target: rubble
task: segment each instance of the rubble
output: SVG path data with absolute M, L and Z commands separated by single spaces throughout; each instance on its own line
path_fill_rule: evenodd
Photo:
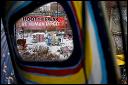
M 58 35 L 58 37 L 55 33 L 57 32 L 52 32 L 51 34 L 50 32 L 45 34 L 44 32 L 41 33 L 35 32 L 37 33 L 28 34 L 30 33 L 26 34 L 29 35 L 24 37 L 26 41 L 26 44 L 24 48 L 23 46 L 19 44 L 17 45 L 19 53 L 20 53 L 21 57 L 24 61 L 61 61 L 69 58 L 73 50 L 73 42 L 72 37 L 68 37 L 67 35 L 64 40 L 64 36 Z M 39 39 L 41 38 L 36 38 L 31 35 L 39 36 L 39 33 L 41 37 L 42 36 L 43 36 L 42 38 L 44 39 L 42 40 L 36 40 L 36 42 L 32 42 L 34 41 L 32 40 Z M 49 36 L 50 33 L 51 38 L 51 39 L 49 42 L 48 39 L 50 37 L 46 37 Z M 21 38 L 17 38 L 18 41 Z M 44 35 L 41 35 L 42 34 Z

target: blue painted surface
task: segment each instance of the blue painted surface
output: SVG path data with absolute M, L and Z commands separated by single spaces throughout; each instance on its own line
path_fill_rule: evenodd
M 7 42 L 5 34 L 3 24 L 1 19 L 1 84 L 9 84 L 12 82 L 8 81 L 9 80 L 7 78 L 12 75 L 10 74 L 15 72 L 14 71 L 13 69 L 11 60 L 9 51 Z
M 102 77 L 101 83 L 103 84 L 107 84 L 107 74 L 106 70 L 107 72 L 105 65 L 106 67 L 105 62 L 103 50 L 101 46 L 101 42 L 99 38 L 98 31 L 96 30 L 98 30 L 94 16 L 94 14 L 92 8 L 91 3 L 89 0 L 87 3 L 89 11 L 88 9 L 88 11 L 91 17 L 90 17 L 94 26 L 93 25 L 94 29 L 94 30 L 96 34 L 96 39 L 98 47 L 99 57 L 101 63 Z

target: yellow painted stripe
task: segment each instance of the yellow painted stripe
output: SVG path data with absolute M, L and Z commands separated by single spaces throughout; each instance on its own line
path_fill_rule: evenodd
M 87 24 L 85 30 L 86 28 L 85 32 L 86 30 L 86 35 L 85 48 L 85 54 L 86 52 L 85 58 L 86 62 L 85 60 L 85 64 L 86 68 L 85 66 L 86 70 L 87 78 L 88 80 L 92 70 L 92 49 L 90 37 L 89 29 L 88 25 L 88 21 L 86 23 Z M 87 21 L 89 18 L 88 13 L 87 15 L 86 13 L 87 19 Z
M 119 54 L 121 55 L 116 55 L 116 57 L 122 60 L 124 60 L 124 54 Z
M 82 26 L 82 14 L 81 16 L 82 10 L 82 1 L 73 1 L 73 3 L 76 13 L 77 18 L 80 25 L 81 26 L 79 26 L 81 30 Z
M 86 68 L 85 66 L 87 74 L 87 78 L 88 80 L 91 73 L 92 67 L 92 52 L 91 48 L 92 48 L 90 44 L 90 41 L 89 32 L 86 32 L 86 46 L 85 50 L 86 48 L 85 53 L 86 53 L 85 58 L 86 62 L 85 60 L 85 64 Z
M 118 65 L 124 65 L 125 63 L 124 58 L 124 54 L 120 54 L 122 55 L 116 55 L 116 60 Z
M 18 68 L 20 74 L 23 78 L 37 83 L 42 84 L 81 84 L 85 83 L 85 77 L 84 79 L 83 69 L 82 69 L 77 73 L 73 75 L 67 76 L 63 77 L 65 76 L 58 76 L 60 77 L 54 76 L 46 76 L 33 74 L 26 72 Z

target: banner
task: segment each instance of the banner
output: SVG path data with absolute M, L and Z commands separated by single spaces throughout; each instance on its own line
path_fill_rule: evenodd
M 65 18 L 63 17 L 59 17 L 45 16 L 24 16 L 26 17 L 22 17 L 22 19 L 21 19 L 16 23 L 17 27 L 21 27 L 22 28 L 35 30 L 50 29 L 63 29 L 67 28 L 66 25 L 67 27 L 67 22 Z

